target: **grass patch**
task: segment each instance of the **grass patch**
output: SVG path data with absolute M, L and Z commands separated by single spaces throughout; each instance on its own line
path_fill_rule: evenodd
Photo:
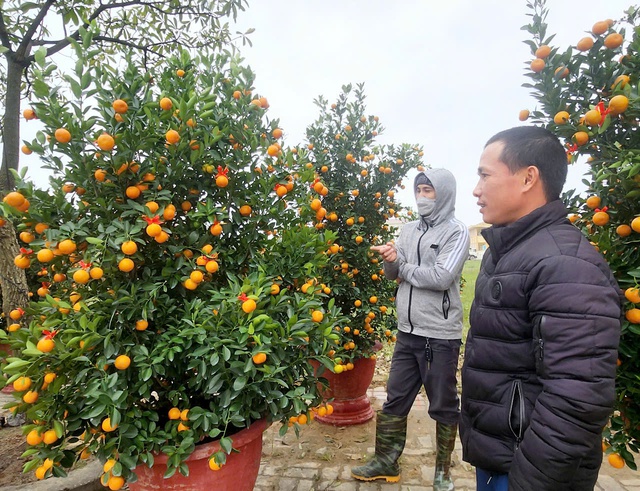
M 463 333 L 462 338 L 464 343 L 469 327 L 469 314 L 472 302 L 474 297 L 476 280 L 480 269 L 481 260 L 477 259 L 478 260 L 469 260 L 465 262 L 462 273 L 462 277 L 464 280 L 464 285 L 461 292 L 461 298 L 463 309 Z

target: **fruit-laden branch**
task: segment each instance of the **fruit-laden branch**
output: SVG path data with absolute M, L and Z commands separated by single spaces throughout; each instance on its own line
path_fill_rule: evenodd
M 217 19 L 233 13 L 234 19 L 238 9 L 243 10 L 246 0 L 210 0 L 203 2 L 192 0 L 177 6 L 165 0 L 109 0 L 102 2 L 87 2 L 89 8 L 78 9 L 74 12 L 77 23 L 70 21 L 65 25 L 73 25 L 75 31 L 61 39 L 55 40 L 34 39 L 40 29 L 44 29 L 44 18 L 52 12 L 51 7 L 74 9 L 74 1 L 63 3 L 56 0 L 45 0 L 33 19 L 25 20 L 23 14 L 18 14 L 21 21 L 21 26 L 10 24 L 16 9 L 8 10 L 7 3 L 0 3 L 0 41 L 6 50 L 4 54 L 7 60 L 7 78 L 6 91 L 3 95 L 5 100 L 5 113 L 3 118 L 5 151 L 2 156 L 2 169 L 0 173 L 0 190 L 12 189 L 12 179 L 7 169 L 18 169 L 19 137 L 19 108 L 22 80 L 35 58 L 34 47 L 46 46 L 45 58 L 55 54 L 81 38 L 82 32 L 97 23 L 98 31 L 94 37 L 95 41 L 137 50 L 143 54 L 145 64 L 150 54 L 160 56 L 165 48 L 174 44 L 190 47 L 189 39 L 178 34 L 170 35 L 171 39 L 153 39 L 153 33 L 161 31 L 156 27 L 164 22 L 147 22 L 147 26 L 127 22 L 126 13 L 132 9 L 140 9 L 140 20 L 144 21 L 148 16 L 181 19 L 185 16 L 199 22 L 208 22 L 214 27 L 226 33 L 226 27 L 217 26 Z M 224 37 L 220 39 L 210 33 L 202 39 L 208 45 L 213 38 L 216 42 L 224 42 Z M 122 17 L 105 15 L 113 9 L 122 11 Z M 148 33 L 152 38 L 145 38 Z M 17 49 L 11 44 L 18 44 Z
M 11 170 L 17 170 L 19 165 L 20 129 L 20 103 L 24 81 L 28 76 L 28 69 L 35 60 L 35 47 L 46 47 L 45 58 L 55 54 L 81 39 L 81 34 L 95 24 L 94 41 L 140 51 L 143 55 L 145 65 L 149 54 L 159 55 L 171 44 L 186 46 L 189 40 L 186 29 L 173 34 L 165 34 L 164 24 L 175 19 L 177 23 L 198 22 L 213 32 L 206 32 L 201 36 L 203 45 L 224 43 L 228 38 L 227 26 L 219 26 L 218 19 L 231 15 L 235 18 L 238 10 L 243 10 L 248 0 L 185 0 L 177 5 L 174 1 L 156 0 L 44 0 L 38 4 L 0 0 L 0 40 L 7 63 L 4 71 L 0 66 L 0 71 L 7 79 L 0 93 L 5 104 L 2 119 L 2 150 L 0 172 L 0 197 L 15 186 Z M 7 235 L 0 234 L 0 271 L 5 272 L 10 270 L 17 245 L 14 233 Z M 64 38 L 45 40 L 46 30 L 45 19 L 57 13 L 64 16 L 62 25 L 70 26 L 70 31 L 64 33 Z M 9 300 L 11 305 L 19 305 L 26 301 L 26 296 L 14 283 L 0 278 L 0 287 L 4 299 Z M 136 17 L 132 23 L 126 19 L 129 12 Z M 31 10 L 36 13 L 32 18 L 25 13 Z M 24 274 L 18 274 L 20 281 L 24 281 Z M 220 31 L 223 35 L 218 37 L 215 31 Z M 162 37 L 173 38 L 166 41 Z

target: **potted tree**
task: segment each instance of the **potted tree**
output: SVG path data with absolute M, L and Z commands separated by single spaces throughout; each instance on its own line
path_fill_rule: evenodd
M 602 253 L 610 266 L 624 294 L 622 329 L 618 354 L 615 410 L 603 432 L 602 448 L 609 464 L 616 468 L 627 467 L 637 470 L 636 456 L 640 445 L 640 405 L 633 395 L 640 390 L 637 352 L 640 345 L 640 297 L 638 288 L 640 275 L 640 257 L 638 253 L 640 174 L 637 152 L 640 142 L 637 130 L 637 119 L 640 112 L 640 100 L 638 96 L 638 68 L 640 64 L 640 11 L 631 5 L 619 19 L 597 19 L 582 39 L 576 39 L 575 45 L 554 44 L 554 34 L 549 34 L 546 18 L 549 10 L 544 0 L 529 3 L 531 22 L 522 28 L 530 35 L 526 41 L 533 59 L 525 72 L 530 81 L 524 84 L 538 103 L 534 111 L 522 110 L 520 120 L 547 127 L 565 142 L 569 164 L 584 165 L 586 192 L 578 194 L 571 190 L 562 197 L 573 213 L 569 217 Z
M 332 327 L 341 318 L 335 304 L 299 291 L 306 280 L 321 275 L 333 235 L 307 225 L 294 203 L 306 199 L 314 171 L 305 168 L 305 157 L 282 149 L 278 121 L 267 119 L 268 100 L 253 93 L 254 74 L 226 51 L 194 59 L 186 53 L 166 61 L 161 70 L 142 73 L 130 62 L 125 71 L 87 61 L 79 48 L 75 72 L 66 75 L 71 93 L 47 85 L 43 75 L 55 69 L 37 55 L 32 109 L 44 127 L 34 140 L 25 142 L 25 151 L 36 152 L 53 172 L 49 189 L 41 190 L 17 174 L 17 191 L 7 195 L 0 207 L 1 216 L 32 236 L 15 261 L 18 266 L 38 273 L 39 285 L 32 285 L 32 301 L 9 335 L 14 354 L 3 368 L 15 390 L 14 412 L 26 414 L 29 422 L 24 428 L 31 460 L 24 468 L 40 477 L 63 476 L 78 460 L 94 454 L 105 463 L 102 482 L 111 489 L 144 489 L 160 482 L 161 489 L 205 489 L 198 472 L 204 468 L 216 489 L 252 489 L 258 471 L 262 430 L 273 421 L 305 423 L 322 403 L 310 359 L 332 366 L 326 354 L 339 337 Z M 238 444 L 257 440 L 258 450 L 238 450 Z M 80 42 L 89 45 L 91 33 L 85 32 Z M 233 463 L 246 454 L 252 463 Z M 148 475 L 149 469 L 160 470 L 160 477 Z M 215 440 L 215 447 L 202 449 L 203 444 Z M 224 483 L 226 467 L 232 481 Z M 185 485 L 186 476 L 199 480 Z M 245 475 L 236 472 L 252 466 Z
M 383 130 L 378 117 L 366 114 L 364 89 L 361 83 L 355 87 L 345 84 L 336 102 L 330 105 L 322 96 L 315 101 L 320 110 L 317 120 L 307 128 L 307 147 L 300 150 L 310 161 L 309 165 L 316 171 L 311 200 L 305 211 L 318 229 L 330 231 L 337 237 L 329 252 L 330 267 L 323 272 L 321 282 L 330 286 L 331 299 L 347 318 L 346 323 L 335 328 L 340 337 L 340 344 L 330 352 L 335 364 L 333 372 L 325 372 L 331 386 L 324 396 L 333 399 L 334 414 L 319 416 L 318 421 L 339 425 L 364 423 L 373 417 L 373 411 L 366 393 L 374 374 L 376 353 L 383 342 L 395 339 L 394 303 L 395 283 L 385 280 L 382 266 L 369 246 L 393 240 L 395 227 L 388 221 L 395 219 L 398 225 L 404 208 L 396 199 L 396 193 L 402 186 L 402 180 L 410 168 L 421 168 L 422 149 L 415 145 L 380 145 L 375 142 Z M 320 287 L 309 284 L 308 288 L 328 292 L 328 286 Z

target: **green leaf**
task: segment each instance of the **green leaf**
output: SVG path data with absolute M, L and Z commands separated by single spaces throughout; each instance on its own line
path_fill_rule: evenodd
M 228 437 L 224 437 L 219 440 L 219 443 L 222 449 L 228 454 L 230 454 L 232 450 L 232 439 Z
M 234 391 L 240 391 L 245 386 L 247 382 L 247 378 L 245 377 L 239 377 L 234 380 L 233 387 Z
M 29 365 L 31 364 L 31 362 L 24 360 L 17 360 L 15 361 L 10 363 L 3 368 L 4 371 L 8 373 L 19 373 L 19 369 Z
M 54 420 L 53 424 L 53 428 L 55 431 L 58 438 L 60 438 L 64 435 L 65 431 L 63 424 L 59 421 L 58 420 Z
M 106 410 L 106 406 L 98 403 L 96 403 L 90 407 L 85 411 L 81 412 L 80 416 L 84 419 L 92 419 L 105 414 Z
M 110 415 L 110 420 L 111 426 L 115 426 L 120 424 L 121 418 L 121 413 L 115 408 L 113 408 Z
M 34 55 L 34 59 L 37 64 L 42 67 L 44 67 L 45 63 L 46 55 L 46 48 L 44 47 L 40 47 L 35 51 Z
M 599 127 L 598 132 L 598 134 L 602 134 L 605 133 L 611 124 L 612 120 L 610 115 L 607 115 L 604 120 L 603 124 Z
M 92 81 L 93 81 L 92 75 L 90 72 L 86 72 L 82 75 L 81 80 L 81 87 L 84 91 L 85 90 L 90 86 Z
M 37 97 L 42 98 L 46 97 L 49 93 L 49 87 L 46 83 L 39 79 L 35 79 L 33 82 L 33 89 L 34 93 Z

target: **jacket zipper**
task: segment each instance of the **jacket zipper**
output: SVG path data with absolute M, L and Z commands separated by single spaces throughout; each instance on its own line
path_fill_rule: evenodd
M 544 342 L 541 338 L 538 340 L 539 350 L 539 360 L 542 362 L 544 358 Z
M 516 439 L 515 448 L 517 450 L 522 440 L 523 430 L 525 415 L 524 397 L 522 393 L 522 384 L 520 380 L 515 380 L 513 383 L 513 389 L 509 406 L 509 411 L 508 415 L 509 421 L 509 428 Z M 516 396 L 518 400 L 517 415 L 518 431 L 516 432 L 512 424 L 511 415 L 513 414 L 516 401 Z
M 411 284 L 409 293 L 408 310 L 408 321 L 411 327 L 410 333 L 413 333 L 414 328 L 413 324 L 411 320 L 411 309 L 412 303 L 413 285 Z M 418 266 L 421 264 L 420 245 L 422 239 L 429 229 L 429 226 L 425 221 L 426 229 L 420 237 L 417 244 L 417 248 Z
M 536 324 L 534 328 L 534 338 L 537 337 L 537 346 L 538 350 L 536 364 L 536 370 L 542 373 L 544 360 L 544 341 L 542 337 L 542 324 L 545 318 L 543 315 Z
M 450 306 L 450 302 L 449 291 L 445 290 L 443 294 L 442 304 L 442 308 L 443 314 L 444 319 L 448 319 L 448 317 Z

